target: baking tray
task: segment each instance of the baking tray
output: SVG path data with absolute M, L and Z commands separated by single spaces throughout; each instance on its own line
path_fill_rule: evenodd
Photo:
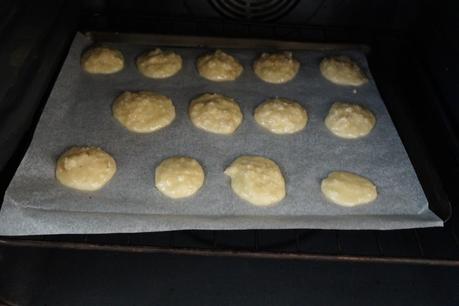
M 0 217 L 0 233 L 7 235 L 68 233 L 98 233 L 156 231 L 180 229 L 312 228 L 355 229 L 384 229 L 441 226 L 443 222 L 428 209 L 427 202 L 399 138 L 371 77 L 367 88 L 375 101 L 368 105 L 376 114 L 379 122 L 369 138 L 349 142 L 326 134 L 322 120 L 333 100 L 361 102 L 368 92 L 364 88 L 339 87 L 323 80 L 317 72 L 319 58 L 327 54 L 348 54 L 357 59 L 370 76 L 364 53 L 370 50 L 366 46 L 297 43 L 260 40 L 238 40 L 160 36 L 92 33 L 85 38 L 78 34 L 76 39 L 87 39 L 77 50 L 73 47 L 56 84 L 28 152 L 6 194 Z M 107 118 L 99 122 L 98 117 L 78 116 L 78 103 L 68 104 L 62 94 L 75 89 L 75 72 L 66 71 L 69 65 L 78 66 L 80 51 L 95 42 L 101 42 L 119 47 L 126 54 L 127 68 L 120 74 L 99 79 L 100 88 L 111 88 L 96 100 L 103 101 L 105 110 L 98 112 L 100 104 L 94 104 L 95 114 L 111 115 L 109 111 L 112 100 L 123 90 L 155 90 L 172 96 L 178 112 L 177 120 L 168 130 L 174 134 L 142 136 L 129 134 Z M 117 185 L 123 181 L 132 181 L 132 177 L 118 174 L 110 184 L 100 192 L 89 194 L 74 192 L 57 185 L 53 176 L 54 159 L 68 146 L 81 144 L 100 145 L 114 155 L 120 169 L 129 164 L 129 160 L 146 150 L 137 144 L 139 140 L 154 149 L 158 148 L 156 157 L 142 160 L 152 160 L 141 170 L 145 189 L 134 189 L 136 195 L 150 195 L 148 201 L 141 196 L 135 204 Z M 228 180 L 221 172 L 239 154 L 259 154 L 272 158 L 278 162 L 286 175 L 289 196 L 279 205 L 266 209 L 251 207 L 232 194 Z M 369 177 L 380 187 L 381 196 L 374 204 L 349 210 L 341 208 L 317 198 L 313 202 L 325 209 L 304 211 L 299 205 L 304 199 L 294 193 L 301 188 L 291 187 L 298 180 L 306 186 L 302 190 L 320 196 L 319 180 L 332 170 L 350 170 Z M 174 154 L 184 154 L 196 157 L 203 163 L 207 171 L 207 182 L 202 192 L 192 199 L 173 203 L 157 194 L 152 185 L 152 171 L 161 159 Z M 222 93 L 236 98 L 241 104 L 245 117 L 244 123 L 234 136 L 224 138 L 193 129 L 187 120 L 186 111 L 189 100 L 200 93 L 209 91 Z M 257 127 L 251 115 L 254 106 L 274 95 L 287 97 L 300 101 L 309 111 L 310 121 L 304 133 L 283 137 L 273 136 Z M 282 85 L 265 84 L 251 73 L 250 65 L 258 53 L 274 49 L 305 50 L 310 60 L 317 62 L 304 65 L 300 74 L 293 82 Z M 178 76 L 164 82 L 145 79 L 135 70 L 134 57 L 152 46 L 186 47 L 177 52 L 194 54 L 185 56 L 185 69 Z M 206 48 L 231 48 L 230 52 L 239 57 L 246 69 L 242 78 L 234 83 L 211 83 L 196 75 L 194 64 L 197 55 L 207 52 Z M 292 147 L 285 139 L 294 140 L 294 147 L 301 148 L 313 139 L 314 154 L 300 157 L 313 162 L 302 164 L 305 173 L 318 171 L 309 177 L 309 183 L 302 180 L 295 171 L 296 164 L 287 165 L 292 156 L 283 157 L 285 150 L 271 151 L 272 147 Z M 402 194 L 396 185 L 383 186 L 376 176 L 385 170 L 374 166 L 402 161 L 390 169 L 403 172 L 389 173 L 397 179 L 410 176 L 401 186 L 414 196 L 417 206 L 409 206 L 411 199 L 393 197 L 389 202 L 387 196 L 395 190 Z M 67 118 L 76 133 L 63 134 L 57 129 L 43 128 L 52 119 L 59 118 L 66 107 L 75 108 L 77 114 Z M 351 148 L 356 146 L 362 151 L 368 150 L 368 141 L 379 140 L 379 156 L 359 154 L 359 158 Z M 338 156 L 348 156 L 333 165 L 320 142 L 326 138 Z M 245 101 L 242 90 L 235 89 L 233 85 L 250 84 L 256 84 L 255 98 Z M 198 152 L 180 151 L 184 140 L 179 137 L 183 131 L 194 133 L 193 137 L 186 137 L 192 148 L 200 148 Z M 236 145 L 246 136 L 251 133 L 248 140 L 253 146 L 228 151 L 224 144 Z M 131 149 L 129 154 L 116 154 L 116 146 L 123 141 Z M 97 88 L 89 86 L 82 101 L 97 97 Z M 219 155 L 212 167 L 208 163 L 208 153 L 217 150 Z M 151 140 L 160 137 L 171 140 L 171 147 Z M 389 205 L 394 209 L 381 209 L 381 198 Z M 311 78 L 299 87 L 302 74 Z M 83 75 L 92 82 L 97 82 L 97 76 Z M 301 91 L 297 88 L 315 90 L 321 94 Z M 214 193 L 212 200 L 200 198 L 210 193 Z M 87 125 L 86 118 L 99 125 Z M 47 164 L 40 170 L 34 164 Z M 193 75 L 194 80 L 179 79 Z M 116 199 L 107 195 L 115 191 Z M 391 155 L 395 147 L 397 158 Z M 321 129 L 319 138 L 314 132 Z M 303 154 L 303 150 L 297 150 L 295 154 Z M 56 103 L 62 103 L 62 108 L 56 107 Z M 349 163 L 360 164 L 350 168 Z M 303 63 L 302 54 L 296 53 Z M 178 85 L 185 93 L 177 91 Z M 146 212 L 145 204 L 151 205 Z M 404 205 L 400 210 L 400 199 Z M 385 183 L 392 181 L 388 176 Z M 51 190 L 51 195 L 43 190 Z

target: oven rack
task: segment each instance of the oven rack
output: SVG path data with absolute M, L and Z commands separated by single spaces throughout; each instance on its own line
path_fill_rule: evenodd
M 166 253 L 178 255 L 238 257 L 295 260 L 303 260 L 345 262 L 370 263 L 411 264 L 459 267 L 459 241 L 456 229 L 448 225 L 442 229 L 422 229 L 387 231 L 284 230 L 202 231 L 197 230 L 151 233 L 121 234 L 71 235 L 39 236 L 12 238 L 0 237 L 0 244 L 18 247 L 54 248 L 76 250 L 128 252 L 133 253 Z

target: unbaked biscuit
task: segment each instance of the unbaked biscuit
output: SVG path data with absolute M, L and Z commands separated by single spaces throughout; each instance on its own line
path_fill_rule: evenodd
M 295 77 L 299 70 L 300 65 L 299 61 L 294 58 L 291 52 L 283 51 L 285 52 L 273 53 L 262 53 L 260 57 L 254 62 L 253 68 L 256 75 L 264 81 L 269 83 L 278 84 L 285 83 L 291 80 Z
M 364 177 L 353 173 L 342 171 L 336 171 L 330 173 L 321 183 L 321 189 L 326 198 L 336 204 L 347 207 L 351 207 L 369 203 L 375 200 L 378 195 L 376 187 L 371 181 Z
M 368 79 L 365 75 L 361 68 L 350 58 L 346 56 L 337 56 L 333 57 L 327 57 L 323 59 L 320 64 L 320 70 L 323 76 L 328 80 L 334 83 L 339 85 L 360 86 L 368 82 Z
M 100 189 L 111 180 L 116 171 L 116 162 L 110 155 L 99 148 L 93 147 L 72 147 L 60 156 L 56 164 L 55 174 L 58 181 L 64 186 L 75 189 L 85 191 L 94 191 Z
M 307 112 L 299 103 L 283 98 L 275 98 L 273 99 L 269 99 L 264 102 L 255 109 L 254 116 L 257 123 L 271 132 L 277 134 L 291 134 L 302 130 L 306 126 L 308 119 Z
M 207 54 L 200 57 L 197 61 L 197 68 L 201 76 L 209 80 L 218 82 L 223 81 L 231 81 L 235 80 L 240 76 L 243 71 L 243 67 L 242 66 L 237 59 L 221 50 L 217 50 L 213 53 Z
M 243 116 L 238 103 L 231 98 L 218 94 L 206 93 L 191 101 L 189 109 L 189 115 L 191 120 L 195 126 L 206 131 L 219 134 L 231 134 L 238 128 L 242 121 Z
M 330 131 L 338 137 L 350 139 L 360 138 L 369 134 L 375 125 L 376 119 L 372 112 L 362 106 L 355 104 L 337 102 L 332 105 L 326 118 L 325 119 L 325 124 Z
M 124 67 L 124 57 L 120 51 L 112 48 L 104 47 L 96 47 L 88 50 L 82 55 L 81 60 L 81 65 L 83 69 L 89 73 L 96 74 L 110 74 L 115 73 L 121 71 Z
M 170 98 L 162 95 L 147 91 L 133 92 L 129 92 L 127 91 L 120 95 L 115 101 L 112 107 L 113 116 L 125 127 L 131 131 L 139 133 L 147 133 L 156 131 L 169 125 L 175 119 L 175 108 Z
M 155 184 L 157 189 L 166 196 L 175 199 L 182 198 L 191 196 L 197 192 L 204 184 L 205 176 L 202 166 L 194 159 L 187 157 L 172 157 L 162 161 L 155 171 Z
M 268 206 L 276 203 L 280 201 L 286 196 L 285 181 L 280 169 L 278 165 L 270 159 L 259 156 L 240 156 L 223 172 L 231 178 L 231 186 L 234 192 L 241 198 L 257 206 Z
M 145 76 L 151 78 L 157 79 L 161 79 L 168 78 L 174 75 L 180 71 L 182 67 L 182 60 L 181 56 L 174 52 L 170 51 L 162 51 L 161 49 L 157 48 L 138 57 L 136 61 L 137 67 L 140 72 Z

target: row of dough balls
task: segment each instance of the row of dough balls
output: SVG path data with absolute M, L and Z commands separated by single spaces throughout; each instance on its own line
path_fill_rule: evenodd
M 169 125 L 175 118 L 175 108 L 171 100 L 166 96 L 146 91 L 139 92 L 125 92 L 118 97 L 113 104 L 112 109 L 113 116 L 128 130 L 139 133 L 147 133 L 156 131 Z M 238 103 L 234 99 L 218 94 L 206 93 L 192 100 L 189 106 L 189 116 L 193 124 L 197 127 L 208 132 L 225 135 L 232 134 L 242 122 L 243 116 Z M 254 118 L 259 125 L 271 132 L 277 134 L 292 134 L 305 128 L 308 118 L 306 110 L 297 102 L 282 98 L 267 99 L 254 110 Z M 324 123 L 332 133 L 343 138 L 358 138 L 367 135 L 374 127 L 376 120 L 372 112 L 362 106 L 355 104 L 337 102 L 332 105 Z
M 231 178 L 231 187 L 235 194 L 244 200 L 256 206 L 269 206 L 281 201 L 286 195 L 285 179 L 278 165 L 273 161 L 267 158 L 259 156 L 239 156 L 223 173 Z M 101 188 L 110 181 L 116 171 L 116 162 L 111 156 L 100 148 L 90 147 L 73 147 L 60 156 L 57 162 L 55 173 L 59 182 L 65 186 L 84 191 L 93 191 Z M 155 186 L 161 193 L 170 198 L 175 199 L 190 197 L 203 187 L 205 180 L 205 172 L 198 161 L 189 157 L 180 156 L 168 158 L 162 161 L 155 170 Z M 336 171 L 330 173 L 321 183 L 321 190 L 327 199 L 341 206 L 351 207 L 372 202 L 377 198 L 377 190 L 375 185 L 368 179 L 353 173 L 342 171 Z
M 253 63 L 253 69 L 256 75 L 265 82 L 276 84 L 286 83 L 294 78 L 299 70 L 300 64 L 298 60 L 294 58 L 291 52 L 286 51 L 275 53 L 264 53 Z M 200 75 L 209 80 L 219 82 L 236 80 L 242 73 L 244 68 L 236 58 L 220 49 L 212 53 L 206 54 L 198 58 L 196 65 Z M 176 74 L 181 70 L 183 61 L 180 55 L 171 51 L 163 51 L 157 48 L 139 56 L 136 60 L 137 68 L 144 76 L 155 79 L 162 79 L 170 77 Z M 336 84 L 342 85 L 359 86 L 368 82 L 366 75 L 358 65 L 347 56 L 325 57 L 320 64 L 320 71 L 325 78 Z M 88 50 L 82 55 L 81 64 L 85 71 L 95 74 L 111 74 L 121 71 L 124 67 L 124 57 L 120 51 L 112 48 L 104 47 L 96 47 Z

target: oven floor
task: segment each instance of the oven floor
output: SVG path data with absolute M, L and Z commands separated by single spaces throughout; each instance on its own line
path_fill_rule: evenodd
M 328 262 L 259 260 L 239 258 L 200 257 L 148 254 L 137 254 L 21 248 L 0 248 L 0 305 L 210 305 L 410 305 L 459 305 L 459 269 L 443 267 L 337 263 Z

